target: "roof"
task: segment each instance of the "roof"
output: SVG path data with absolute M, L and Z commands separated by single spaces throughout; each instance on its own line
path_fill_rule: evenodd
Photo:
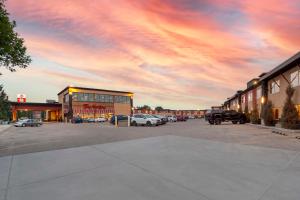
M 300 64 L 300 51 L 293 56 L 276 67 L 270 71 L 260 78 L 260 81 L 267 79 L 273 78 L 274 77 L 287 70 L 292 67 L 296 67 L 292 65 L 295 64 Z
M 11 105 L 19 105 L 34 106 L 41 106 L 56 107 L 61 107 L 62 105 L 63 104 L 57 103 L 46 103 L 30 102 L 24 102 L 26 103 L 20 102 L 10 102 Z
M 67 86 L 67 87 L 58 93 L 57 95 L 59 95 L 70 88 L 85 90 L 92 90 L 96 91 L 109 92 L 114 92 L 126 94 L 133 94 L 132 92 L 124 91 L 109 90 L 103 89 L 88 88 L 82 87 L 75 87 Z

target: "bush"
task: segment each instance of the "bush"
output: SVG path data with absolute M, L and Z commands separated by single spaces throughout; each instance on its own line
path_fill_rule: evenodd
M 250 120 L 250 116 L 248 108 L 248 105 L 245 105 L 245 108 L 244 113 L 246 117 L 246 122 L 249 122 Z
M 273 105 L 271 101 L 268 101 L 267 103 L 262 106 L 262 110 L 261 117 L 264 121 L 264 124 L 267 126 L 274 126 L 275 123 L 272 109 Z
M 250 122 L 253 124 L 260 124 L 260 120 L 259 115 L 257 108 L 253 108 L 255 109 L 251 112 L 250 117 Z
M 281 124 L 283 128 L 291 129 L 295 129 L 297 128 L 298 118 L 298 112 L 292 100 L 292 96 L 293 96 L 295 89 L 290 86 L 288 86 L 286 90 L 286 96 L 287 94 L 286 100 L 284 105 L 282 114 L 281 119 Z

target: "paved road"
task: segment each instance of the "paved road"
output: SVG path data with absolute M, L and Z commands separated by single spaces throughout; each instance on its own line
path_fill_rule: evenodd
M 156 200 L 299 200 L 300 194 L 299 186 L 300 182 L 300 152 L 232 143 L 227 143 L 187 137 L 171 136 L 155 137 L 111 143 L 35 153 L 10 156 L 0 158 L 0 200 L 51 200 L 55 199 L 66 200 Z
M 67 124 L 61 123 L 45 124 L 41 127 L 32 127 L 20 128 L 12 127 L 0 133 L 0 156 L 36 152 L 82 146 L 107 143 L 119 141 L 158 136 L 171 135 L 181 136 L 233 143 L 252 145 L 298 151 L 300 151 L 300 140 L 274 134 L 268 129 L 262 129 L 247 125 L 234 125 L 229 123 L 218 126 L 212 126 L 201 120 L 194 119 L 187 122 L 170 123 L 166 125 L 157 127 L 126 127 L 116 128 L 107 124 L 102 125 L 96 124 Z

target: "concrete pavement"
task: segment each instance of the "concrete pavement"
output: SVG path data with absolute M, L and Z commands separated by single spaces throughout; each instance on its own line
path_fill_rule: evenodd
M 209 199 L 216 200 L 299 200 L 300 194 L 300 159 L 299 152 L 279 149 L 259 147 L 255 146 L 229 143 L 175 136 L 160 136 L 141 139 L 66 149 L 3 157 L 0 158 L 0 199 L 11 200 L 51 200 L 55 199 L 64 200 L 94 200 L 98 199 L 113 200 L 184 200 L 205 200 Z

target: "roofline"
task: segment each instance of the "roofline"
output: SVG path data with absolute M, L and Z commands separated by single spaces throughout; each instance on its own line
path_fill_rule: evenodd
M 40 105 L 55 106 L 60 106 L 63 104 L 59 103 L 49 103 L 33 102 L 20 102 L 10 101 L 8 102 L 12 105 Z
M 133 94 L 132 92 L 124 91 L 111 90 L 101 89 L 92 88 L 78 87 L 74 87 L 68 86 L 65 88 L 56 95 L 59 95 L 70 88 L 78 89 L 87 90 L 93 90 L 107 92 L 114 92 L 128 94 Z
M 300 59 L 300 51 L 298 52 L 294 55 L 277 66 L 260 78 L 260 81 L 262 81 L 269 78 L 273 76 L 275 76 L 281 71 L 279 70 L 283 70 L 298 59 Z

